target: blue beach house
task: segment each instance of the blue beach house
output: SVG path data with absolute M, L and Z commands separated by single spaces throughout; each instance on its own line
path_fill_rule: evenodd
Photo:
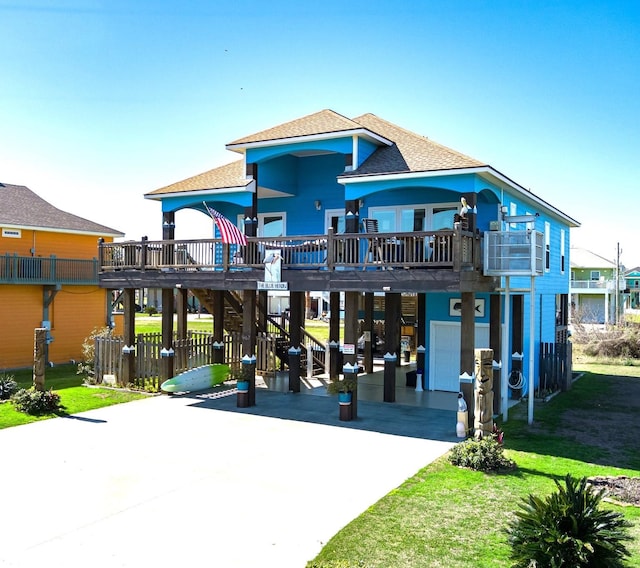
M 163 240 L 101 245 L 101 286 L 124 291 L 125 297 L 140 286 L 163 289 L 163 307 L 177 305 L 179 320 L 188 290 L 214 315 L 214 334 L 220 343 L 225 329 L 240 329 L 243 355 L 260 367 L 260 334 L 278 334 L 278 363 L 289 372 L 289 389 L 296 393 L 310 335 L 304 329 L 309 293 L 320 294 L 315 313 L 329 313 L 330 345 L 317 345 L 318 370 L 336 378 L 345 363 L 358 363 L 357 343 L 360 336 L 369 344 L 378 332 L 384 339 L 384 351 L 401 364 L 403 348 L 412 350 L 427 389 L 470 393 L 465 377 L 474 373 L 474 349 L 493 348 L 499 393 L 494 404 L 497 413 L 508 397 L 527 392 L 531 374 L 538 385 L 543 367 L 543 345 L 567 342 L 570 270 L 570 231 L 578 222 L 490 165 L 368 113 L 351 119 L 330 110 L 324 110 L 230 142 L 225 148 L 238 155 L 235 161 L 145 194 L 145 198 L 161 203 Z M 176 212 L 188 208 L 208 214 L 205 205 L 221 213 L 247 236 L 247 245 L 223 241 L 216 226 L 208 240 L 185 241 L 175 240 Z M 269 296 L 275 293 L 289 295 L 287 317 L 275 320 L 269 309 Z M 172 347 L 173 325 L 163 313 L 163 341 L 168 352 Z M 267 281 L 265 276 L 274 257 L 280 264 L 278 281 Z M 366 373 L 372 369 L 372 351 L 365 347 L 361 364 Z M 176 367 L 168 356 L 163 372 L 170 377 Z M 385 385 L 384 400 L 393 401 L 392 390 Z M 344 316 L 344 332 L 340 332 L 339 314 Z M 132 334 L 131 314 L 124 316 L 130 322 L 127 333 Z M 508 386 L 513 375 L 521 384 Z

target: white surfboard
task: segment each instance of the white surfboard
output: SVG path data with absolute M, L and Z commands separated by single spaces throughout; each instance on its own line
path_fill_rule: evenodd
M 229 365 L 225 364 L 211 364 L 194 368 L 179 374 L 163 382 L 160 388 L 162 391 L 170 393 L 181 392 L 189 392 L 205 390 L 223 382 L 229 377 Z

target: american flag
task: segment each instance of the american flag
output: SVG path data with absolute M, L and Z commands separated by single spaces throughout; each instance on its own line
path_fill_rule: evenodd
M 247 245 L 247 240 L 245 235 L 228 219 L 220 213 L 206 204 L 204 203 L 206 209 L 218 227 L 221 236 L 222 242 L 230 244 Z

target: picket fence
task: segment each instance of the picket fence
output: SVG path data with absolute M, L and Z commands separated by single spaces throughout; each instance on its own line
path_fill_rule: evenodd
M 156 391 L 160 388 L 162 337 L 160 333 L 137 334 L 135 344 L 135 375 L 131 380 L 130 386 L 145 390 Z M 178 374 L 187 370 L 210 363 L 214 360 L 213 354 L 216 348 L 212 334 L 200 331 L 188 331 L 186 338 L 179 338 L 174 334 L 172 347 L 174 351 L 174 374 Z M 95 344 L 94 370 L 96 382 L 102 383 L 105 375 L 114 375 L 119 383 L 123 370 L 123 356 L 124 338 L 117 336 L 110 337 L 96 337 Z M 256 339 L 256 371 L 263 375 L 272 376 L 276 370 L 277 336 L 260 332 Z M 223 336 L 224 361 L 233 369 L 239 371 L 243 357 L 241 335 L 238 331 Z

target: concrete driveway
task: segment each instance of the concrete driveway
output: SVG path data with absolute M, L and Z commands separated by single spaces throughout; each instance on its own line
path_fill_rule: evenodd
M 0 431 L 0 510 L 0 567 L 32 567 L 41 565 L 75 567 L 207 566 L 300 568 L 313 558 L 332 535 L 372 504 L 450 448 L 455 439 L 455 412 L 359 401 L 358 420 L 339 423 L 337 399 L 260 391 L 254 408 L 236 409 L 234 396 L 221 396 L 214 391 L 196 396 L 162 396 Z

